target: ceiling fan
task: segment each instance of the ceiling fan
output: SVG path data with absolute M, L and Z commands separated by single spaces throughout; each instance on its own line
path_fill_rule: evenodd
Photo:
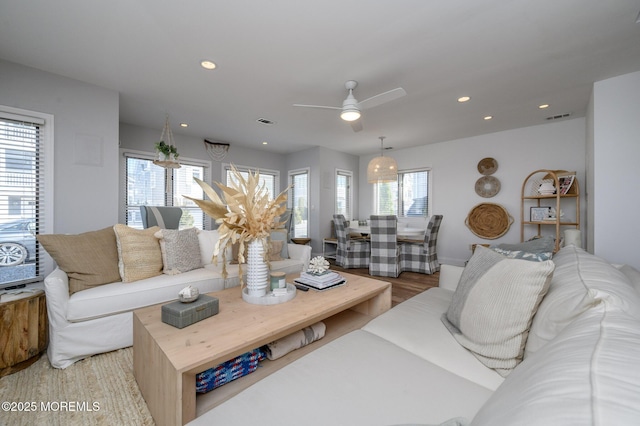
M 362 123 L 358 120 L 361 116 L 361 111 L 372 108 L 391 101 L 406 95 L 406 91 L 402 88 L 396 88 L 376 95 L 359 102 L 353 97 L 353 91 L 358 85 L 357 81 L 350 80 L 345 83 L 345 87 L 349 92 L 347 97 L 343 102 L 342 107 L 326 106 L 312 105 L 294 104 L 294 106 L 312 108 L 333 109 L 342 111 L 340 115 L 342 119 L 351 123 L 353 130 L 357 132 L 362 130 Z

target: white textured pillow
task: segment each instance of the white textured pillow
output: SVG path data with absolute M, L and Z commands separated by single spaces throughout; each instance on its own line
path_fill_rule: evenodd
M 617 308 L 601 303 L 595 307 L 581 314 L 557 336 L 539 351 L 527 358 L 510 374 L 479 411 L 471 422 L 472 426 L 517 425 L 538 426 L 561 425 L 588 425 L 597 426 L 620 425 L 638 425 L 640 417 L 640 405 L 637 400 L 640 393 L 640 372 L 637 355 L 640 351 L 640 322 Z
M 116 237 L 119 261 L 118 263 L 120 275 L 123 282 L 131 282 L 159 275 L 162 273 L 163 266 L 162 257 L 160 246 L 158 241 L 154 235 L 160 228 L 156 226 L 142 230 L 135 229 L 122 224 L 115 224 L 114 229 Z
M 613 306 L 617 306 L 636 317 L 640 319 L 640 296 L 634 289 L 626 276 L 619 270 L 604 260 L 572 245 L 563 248 L 553 257 L 556 268 L 548 293 L 540 305 L 532 324 L 525 350 L 525 358 L 538 350 L 555 337 L 572 321 L 578 316 L 592 307 L 603 301 Z
M 532 319 L 540 302 L 547 291 L 555 267 L 552 261 L 535 262 L 518 259 L 510 259 L 488 248 L 479 245 L 464 270 L 448 310 L 442 317 L 442 321 L 460 344 L 472 352 L 484 365 L 497 371 L 500 375 L 505 376 L 522 360 L 525 344 Z
M 182 230 L 176 230 L 162 229 L 154 234 L 159 240 L 162 254 L 163 264 L 163 273 L 170 275 L 174 275 L 203 267 L 198 236 L 196 228 L 189 228 Z

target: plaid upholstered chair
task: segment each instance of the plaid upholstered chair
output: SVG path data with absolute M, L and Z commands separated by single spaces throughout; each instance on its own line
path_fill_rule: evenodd
M 401 244 L 401 267 L 403 271 L 412 271 L 427 274 L 431 274 L 440 270 L 440 265 L 438 261 L 436 247 L 438 234 L 443 215 L 433 215 L 430 219 L 425 233 L 424 244 L 419 244 L 405 243 Z
M 393 215 L 379 216 L 373 214 L 370 218 L 370 225 L 371 257 L 369 267 L 369 274 L 373 276 L 380 276 L 397 277 L 402 272 L 401 268 L 400 247 L 397 242 L 397 216 Z
M 337 240 L 336 264 L 341 267 L 346 268 L 365 268 L 369 266 L 371 251 L 369 241 L 350 239 L 347 233 L 346 220 L 343 214 L 338 215 L 333 215 Z

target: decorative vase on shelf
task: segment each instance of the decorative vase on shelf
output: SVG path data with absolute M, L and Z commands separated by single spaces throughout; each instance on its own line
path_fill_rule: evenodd
M 252 239 L 247 246 L 246 267 L 247 275 L 246 284 L 248 296 L 262 296 L 266 295 L 269 284 L 269 268 L 264 257 L 264 247 L 262 239 Z
M 552 181 L 550 181 L 544 180 L 538 189 L 539 194 L 544 195 L 551 195 L 555 193 L 555 186 L 554 186 Z

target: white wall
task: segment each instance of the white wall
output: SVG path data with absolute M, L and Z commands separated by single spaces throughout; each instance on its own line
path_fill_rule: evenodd
M 55 120 L 54 147 L 54 233 L 75 233 L 94 230 L 113 225 L 118 219 L 118 134 L 119 96 L 117 92 L 9 62 L 0 60 L 0 104 L 16 108 L 52 114 Z
M 357 196 L 359 187 L 358 182 L 358 176 L 359 158 L 355 156 L 320 147 L 316 147 L 307 150 L 287 155 L 287 170 L 293 170 L 306 167 L 310 167 L 310 199 L 309 214 L 311 243 L 313 255 L 322 255 L 322 238 L 330 236 L 330 222 L 334 213 L 335 195 L 335 179 L 336 169 L 352 171 L 354 175 L 353 189 L 354 197 L 354 217 L 358 216 L 358 201 Z
M 443 218 L 438 239 L 438 256 L 441 263 L 462 264 L 471 256 L 470 244 L 479 243 L 520 242 L 520 200 L 523 181 L 531 171 L 539 169 L 566 170 L 576 171 L 578 179 L 582 182 L 585 170 L 585 119 L 578 118 L 529 127 L 407 149 L 389 151 L 384 155 L 391 155 L 397 160 L 399 170 L 405 170 L 428 166 L 432 168 L 432 214 L 443 214 Z M 482 202 L 496 203 L 505 207 L 514 220 L 508 232 L 502 237 L 492 240 L 483 239 L 474 235 L 465 224 L 465 219 L 472 208 Z M 501 191 L 493 198 L 483 198 L 475 193 L 475 182 L 482 176 L 477 170 L 478 161 L 486 157 L 492 157 L 498 161 L 498 170 L 493 176 L 501 181 Z M 360 209 L 360 216 L 367 217 L 372 214 L 373 202 L 373 185 L 366 183 L 366 171 L 368 163 L 375 155 L 360 158 Z M 581 203 L 581 217 L 585 216 L 585 204 Z
M 593 94 L 593 175 L 594 181 L 592 197 L 594 238 L 593 243 L 593 253 L 614 263 L 626 263 L 640 270 L 640 256 L 638 252 L 638 237 L 640 237 L 640 222 L 637 217 L 640 210 L 640 200 L 638 196 L 638 189 L 640 182 L 640 169 L 638 165 L 640 157 L 640 71 L 595 83 Z

